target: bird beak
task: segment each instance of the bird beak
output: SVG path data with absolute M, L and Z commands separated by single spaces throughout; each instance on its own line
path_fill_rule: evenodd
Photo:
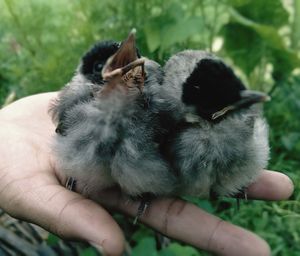
M 116 53 L 108 60 L 104 68 L 103 67 L 102 75 L 105 79 L 105 77 L 110 77 L 119 73 L 122 75 L 126 73 L 137 66 L 139 66 L 143 65 L 145 60 L 143 58 L 139 59 L 137 55 L 137 52 L 135 44 L 135 30 L 134 30 L 129 33 L 129 35 L 125 41 L 123 41 L 120 47 Z M 112 73 L 110 72 L 115 71 Z
M 266 94 L 261 92 L 249 90 L 242 90 L 240 94 L 241 98 L 238 102 L 234 104 L 235 108 L 240 108 L 245 106 L 249 106 L 253 104 L 258 103 L 269 101 L 272 98 Z
M 225 114 L 230 111 L 243 108 L 243 107 L 247 107 L 252 105 L 256 103 L 265 102 L 270 100 L 272 98 L 266 94 L 261 92 L 249 90 L 244 90 L 240 92 L 241 99 L 232 105 L 227 106 L 219 111 L 215 112 L 212 116 L 212 120 L 214 120 Z

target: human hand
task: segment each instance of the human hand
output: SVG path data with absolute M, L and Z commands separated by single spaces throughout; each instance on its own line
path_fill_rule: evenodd
M 55 128 L 48 113 L 49 101 L 55 97 L 57 93 L 45 93 L 22 99 L 8 106 L 0 111 L 0 156 L 0 207 L 14 217 L 34 223 L 64 238 L 84 240 L 99 248 L 109 255 L 120 255 L 124 248 L 124 236 L 120 228 L 107 210 L 115 210 L 135 217 L 139 203 L 127 203 L 117 190 L 106 191 L 93 197 L 97 203 L 67 189 L 63 187 L 66 177 L 60 177 L 56 169 L 56 162 L 52 154 L 50 147 Z M 166 235 L 175 239 L 183 241 L 196 247 L 222 255 L 270 255 L 270 250 L 266 242 L 254 234 L 224 221 L 191 204 L 179 199 L 169 198 L 152 201 L 151 206 L 141 218 L 140 221 Z M 263 171 L 258 180 L 247 189 L 249 198 L 269 200 L 278 200 L 287 199 L 293 191 L 293 185 L 291 181 L 286 175 L 271 171 Z

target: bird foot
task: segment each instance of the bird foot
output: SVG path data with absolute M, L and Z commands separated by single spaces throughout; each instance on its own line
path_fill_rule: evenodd
M 133 222 L 134 225 L 136 225 L 139 219 L 139 218 L 143 216 L 147 209 L 150 205 L 151 201 L 156 197 L 153 194 L 149 193 L 144 193 L 139 197 L 141 198 L 140 203 L 138 208 L 137 213 Z
M 161 250 L 169 246 L 171 242 L 170 238 L 169 238 L 158 232 L 155 232 L 156 249 L 160 251 Z
M 244 188 L 244 190 L 243 188 L 239 194 L 237 194 L 236 203 L 237 201 L 237 210 L 241 209 L 240 208 L 240 200 L 242 199 L 246 201 L 248 200 L 248 197 L 246 188 Z
M 134 225 L 136 225 L 140 217 L 142 217 L 146 211 L 150 204 L 150 200 L 148 199 L 144 199 L 144 197 L 141 201 L 137 211 L 137 213 L 133 222 Z
M 72 177 L 68 177 L 65 185 L 66 188 L 71 191 L 75 191 L 75 189 L 77 181 Z

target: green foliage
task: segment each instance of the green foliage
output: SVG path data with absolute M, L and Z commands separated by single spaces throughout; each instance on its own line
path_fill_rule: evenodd
M 95 256 L 99 255 L 96 250 L 90 247 L 90 248 L 85 249 L 80 252 L 79 256 Z
M 235 1 L 230 1 L 233 7 L 237 9 L 241 14 L 249 19 L 261 24 L 279 28 L 282 26 L 286 25 L 288 21 L 289 15 L 288 11 L 284 8 L 281 1 L 275 0 L 266 0 L 262 1 L 258 0 L 244 1 L 238 1 L 239 3 L 235 3 L 238 2 L 234 0 Z
M 233 65 L 239 75 L 250 87 L 272 93 L 272 101 L 266 104 L 265 111 L 270 127 L 271 158 L 269 168 L 282 171 L 290 176 L 295 184 L 294 200 L 286 202 L 267 202 L 250 201 L 242 204 L 241 209 L 237 212 L 234 200 L 228 199 L 216 201 L 201 200 L 194 198 L 187 199 L 209 212 L 257 233 L 270 243 L 273 255 L 298 255 L 300 251 L 300 214 L 300 160 L 300 77 L 299 73 L 300 61 L 300 0 L 197 0 L 190 1 L 170 0 L 163 1 L 155 0 L 140 1 L 130 0 L 113 1 L 55 0 L 50 1 L 34 0 L 23 1 L 11 0 L 0 0 L 0 105 L 13 92 L 19 97 L 40 92 L 57 90 L 69 81 L 83 53 L 96 41 L 106 39 L 122 40 L 133 27 L 137 28 L 137 41 L 142 54 L 163 64 L 168 57 L 178 51 L 189 48 L 206 50 L 215 52 Z M 133 230 L 124 224 L 125 233 L 130 243 L 133 255 L 207 255 L 191 247 L 174 242 L 162 250 L 157 251 L 153 232 L 145 227 Z M 51 235 L 48 240 L 49 247 L 59 244 L 59 239 Z M 97 255 L 92 249 L 81 250 L 81 255 Z
M 267 3 L 264 1 L 255 1 L 247 2 L 243 5 L 240 3 L 236 9 L 230 9 L 231 16 L 231 20 L 224 28 L 225 44 L 225 48 L 230 56 L 234 59 L 239 67 L 249 76 L 260 63 L 262 61 L 273 64 L 273 76 L 275 80 L 279 80 L 287 78 L 294 69 L 300 65 L 300 61 L 296 52 L 289 48 L 288 47 L 285 42 L 285 37 L 279 34 L 278 29 L 288 23 L 288 13 L 283 7 L 280 1 L 269 0 L 267 9 L 263 7 Z M 237 41 L 236 34 L 240 35 Z M 246 58 L 250 54 L 251 58 Z
M 170 244 L 165 248 L 159 251 L 157 251 L 156 246 L 156 242 L 153 236 L 151 237 L 142 237 L 137 246 L 133 248 L 131 256 L 141 256 L 139 255 L 148 256 L 182 256 L 180 255 L 188 256 L 198 256 L 202 255 L 202 254 L 193 248 L 189 246 L 184 246 L 177 243 L 172 243 Z
M 58 243 L 60 239 L 56 236 L 52 234 L 50 234 L 47 239 L 47 244 L 51 246 L 58 244 Z
M 300 0 L 295 0 L 294 3 L 293 8 L 294 6 L 294 20 L 292 26 L 292 32 L 293 30 L 291 41 L 291 45 L 293 49 L 299 49 L 300 45 Z

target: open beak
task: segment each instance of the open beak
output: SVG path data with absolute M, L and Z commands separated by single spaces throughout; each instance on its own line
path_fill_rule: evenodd
M 108 91 L 112 90 L 118 85 L 128 89 L 130 88 L 137 87 L 141 93 L 143 89 L 145 76 L 144 68 L 145 58 L 139 58 L 137 52 L 135 41 L 135 30 L 132 30 L 126 40 L 122 43 L 120 47 L 116 53 L 108 59 L 102 71 L 102 76 L 104 80 L 108 83 L 105 90 Z
M 129 34 L 126 40 L 122 42 L 121 46 L 120 47 L 116 53 L 110 58 L 108 60 L 102 72 L 103 77 L 106 77 L 108 73 L 112 72 L 112 71 L 124 68 L 129 64 L 137 60 L 138 60 L 137 52 L 135 44 L 135 30 L 134 30 L 129 33 Z M 130 69 L 134 68 L 134 65 L 132 65 L 126 69 L 122 71 L 122 73 L 126 71 L 127 70 L 127 73 Z

